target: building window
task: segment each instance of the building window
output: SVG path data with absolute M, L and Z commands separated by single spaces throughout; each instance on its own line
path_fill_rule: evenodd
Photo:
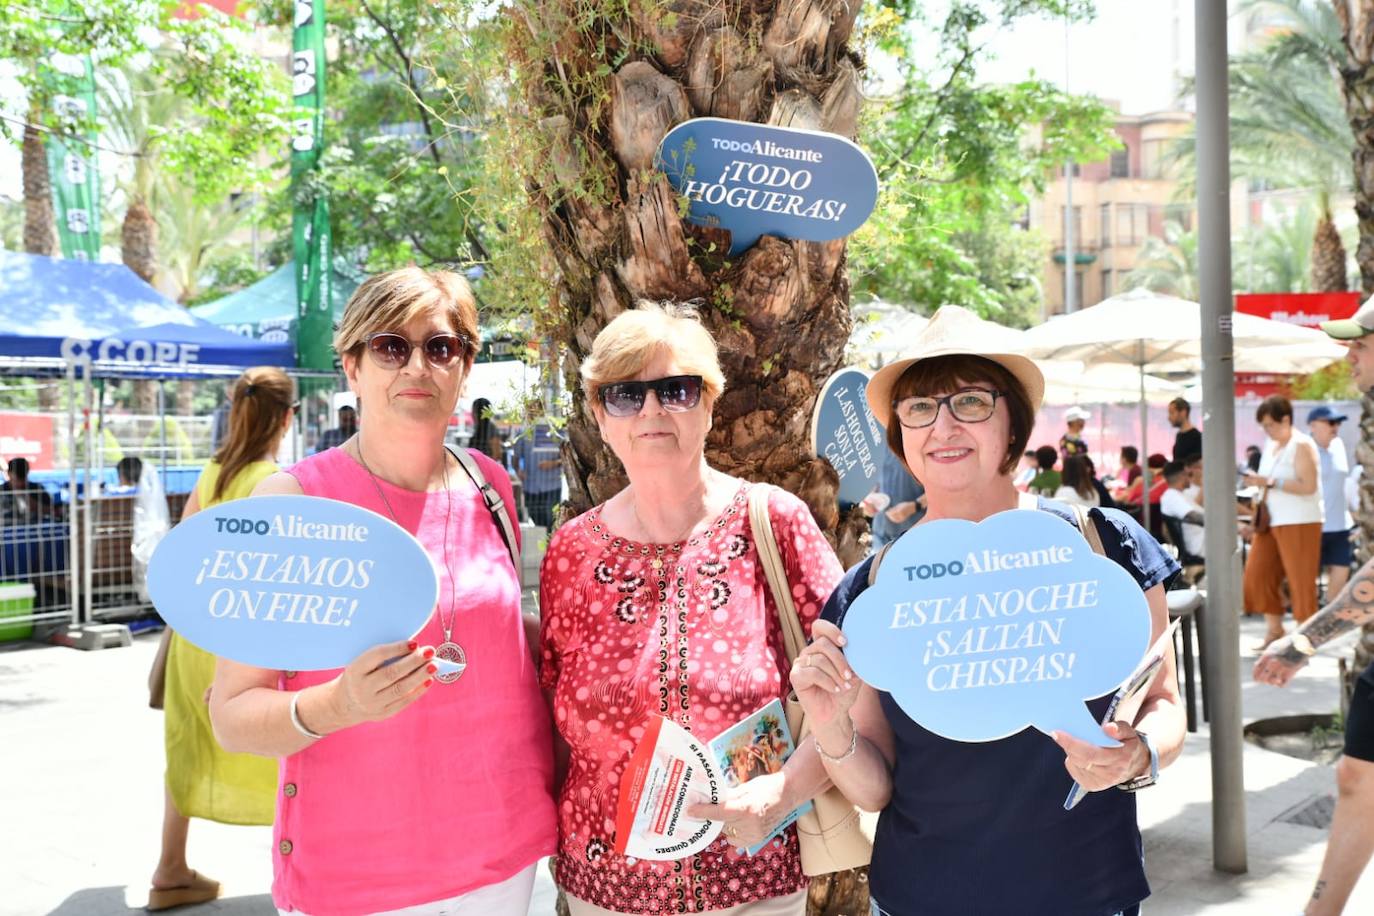
M 1184 232 L 1190 232 L 1192 228 L 1192 222 L 1193 216 L 1191 206 L 1184 204 L 1171 204 L 1164 207 L 1164 218 L 1166 222 L 1173 222 L 1178 224 Z
M 1080 247 L 1085 244 L 1082 228 L 1082 206 L 1073 206 L 1073 233 L 1075 246 Z M 1065 242 L 1064 235 L 1066 207 L 1061 205 L 1059 217 L 1059 233 L 1061 244 Z
M 1141 148 L 1142 157 L 1142 175 L 1148 179 L 1157 179 L 1165 177 L 1166 169 L 1165 159 L 1168 145 L 1171 141 L 1163 139 L 1143 141 Z
M 1145 204 L 1120 204 L 1116 204 L 1116 232 L 1115 245 L 1120 246 L 1134 246 L 1142 243 L 1148 234 L 1149 206 Z
M 1124 148 L 1120 150 L 1114 151 L 1110 154 L 1110 178 L 1128 178 L 1130 170 L 1129 148 Z
M 1112 295 L 1112 270 L 1108 268 L 1101 269 L 1101 298 L 1105 300 Z
M 1105 203 L 1100 206 L 1099 244 L 1104 248 L 1111 246 L 1111 204 Z

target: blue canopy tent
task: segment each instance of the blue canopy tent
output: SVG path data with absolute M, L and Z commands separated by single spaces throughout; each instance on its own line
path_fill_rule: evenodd
M 96 374 L 195 374 L 199 367 L 241 368 L 258 365 L 295 366 L 290 343 L 249 340 L 197 317 L 144 282 L 123 265 L 53 259 L 42 256 L 0 251 L 0 359 L 10 371 L 38 372 L 64 369 L 66 364 L 92 365 Z
M 68 465 L 64 494 L 71 501 L 65 518 L 37 525 L 5 525 L 0 550 L 0 579 L 29 580 L 42 587 L 37 594 L 62 595 L 39 604 L 37 612 L 15 620 L 89 622 L 97 617 L 93 594 L 103 586 L 93 580 L 93 570 L 99 563 L 128 563 L 127 549 L 116 549 L 104 558 L 92 533 L 104 520 L 105 499 L 94 499 L 96 487 L 85 484 L 107 478 L 103 447 L 95 447 L 95 436 L 104 436 L 103 398 L 94 398 L 94 380 L 135 377 L 159 379 L 235 375 L 249 366 L 272 365 L 294 370 L 295 360 L 291 343 L 250 340 L 198 318 L 144 282 L 123 265 L 86 262 L 0 251 L 0 376 L 66 377 Z M 168 427 L 159 386 L 160 465 L 164 489 L 170 480 L 167 459 Z

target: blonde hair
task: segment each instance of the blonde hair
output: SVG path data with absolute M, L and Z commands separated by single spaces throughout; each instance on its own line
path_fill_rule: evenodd
M 292 381 L 281 369 L 274 367 L 255 367 L 245 371 L 234 383 L 227 436 L 212 458 L 221 466 L 211 497 L 212 501 L 218 501 L 235 476 L 253 462 L 260 460 L 279 435 L 288 413 L 294 406 L 294 387 Z
M 380 331 L 397 331 L 416 317 L 430 311 L 436 311 L 448 318 L 457 333 L 467 339 L 469 345 L 467 356 L 469 363 L 480 346 L 476 301 L 466 281 L 460 274 L 443 270 L 428 271 L 412 265 L 372 276 L 363 282 L 350 297 L 333 340 L 334 349 L 340 357 L 350 353 L 356 357 L 369 334 Z
M 675 361 L 682 373 L 702 376 L 705 396 L 713 403 L 725 390 L 725 378 L 720 366 L 717 347 L 711 335 L 701 323 L 696 309 L 686 304 L 640 300 L 634 309 L 623 312 L 604 327 L 594 340 L 591 352 L 583 362 L 580 371 L 583 389 L 589 404 L 596 403 L 601 385 L 629 379 L 638 374 L 656 355 L 667 354 Z

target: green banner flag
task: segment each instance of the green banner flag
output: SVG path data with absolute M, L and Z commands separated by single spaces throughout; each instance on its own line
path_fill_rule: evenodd
M 331 248 L 327 197 L 320 190 L 312 194 L 304 192 L 323 149 L 325 52 L 325 0 L 295 0 L 292 67 L 293 95 L 296 112 L 292 133 L 293 235 L 298 318 L 297 361 L 301 368 L 330 369 L 335 365 L 332 343 L 333 326 L 329 287 Z
M 98 261 L 101 248 L 99 174 L 94 143 L 96 102 L 92 63 L 88 57 L 84 60 L 67 58 L 76 65 L 54 73 L 60 91 L 53 97 L 53 113 L 61 134 L 49 134 L 46 147 L 59 238 L 63 257 L 73 260 Z M 80 136 L 86 136 L 92 142 L 81 142 Z

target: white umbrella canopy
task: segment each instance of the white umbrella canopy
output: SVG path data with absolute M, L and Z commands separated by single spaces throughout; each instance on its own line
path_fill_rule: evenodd
M 929 322 L 929 318 L 913 311 L 910 307 L 877 299 L 853 305 L 854 328 L 849 341 L 849 349 L 865 363 L 881 365 L 895 360 Z
M 1035 361 L 1046 377 L 1045 401 L 1054 404 L 1121 404 L 1138 402 L 1140 396 L 1140 378 L 1136 368 L 1120 364 L 1105 363 L 1087 367 L 1080 361 L 1039 359 Z M 1145 378 L 1145 397 L 1148 402 L 1157 405 L 1166 403 L 1184 392 L 1184 385 L 1147 374 Z
M 1201 308 L 1199 304 L 1137 288 L 1108 299 L 1096 305 L 1050 321 L 1026 332 L 1027 355 L 1050 359 L 1079 359 L 1089 364 L 1116 363 L 1164 371 L 1193 372 L 1201 370 Z M 1240 313 L 1233 314 L 1232 334 L 1237 358 L 1252 356 L 1252 351 L 1280 347 L 1310 347 L 1318 360 L 1334 353 L 1326 362 L 1343 357 L 1342 349 L 1320 331 Z M 1261 371 L 1286 371 L 1267 367 Z
M 1235 353 L 1233 371 L 1243 373 L 1306 374 L 1317 371 L 1347 357 L 1347 347 L 1322 334 L 1322 340 L 1307 343 L 1246 349 Z

